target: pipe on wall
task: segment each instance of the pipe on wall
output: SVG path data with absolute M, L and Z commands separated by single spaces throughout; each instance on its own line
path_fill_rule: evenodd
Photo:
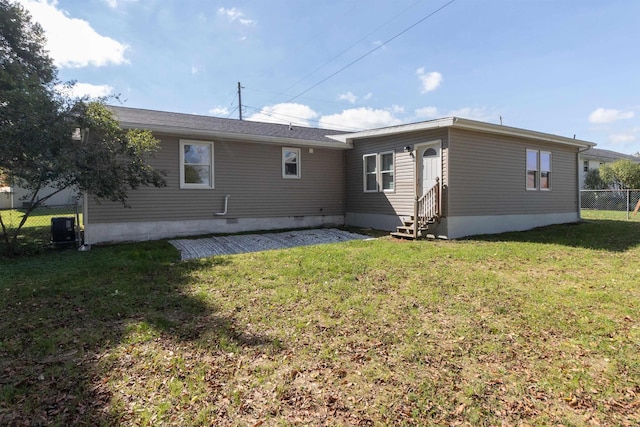
M 225 197 L 224 211 L 219 213 L 215 213 L 216 216 L 223 216 L 227 214 L 228 208 L 228 200 L 230 197 L 230 195 L 228 193 Z

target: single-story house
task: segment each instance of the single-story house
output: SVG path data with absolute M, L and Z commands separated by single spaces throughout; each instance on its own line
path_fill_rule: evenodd
M 129 193 L 128 207 L 105 201 L 97 202 L 85 194 L 84 210 L 85 244 L 217 233 L 227 233 L 256 230 L 343 225 L 389 230 L 411 237 L 426 235 L 452 239 L 471 235 L 528 229 L 549 224 L 574 222 L 580 219 L 578 158 L 580 151 L 592 147 L 594 143 L 538 132 L 454 117 L 352 133 L 323 129 L 110 106 L 124 128 L 150 129 L 160 141 L 160 150 L 150 162 L 154 167 L 166 171 L 167 188 L 143 187 Z
M 598 170 L 602 165 L 620 160 L 630 160 L 634 162 L 640 162 L 640 158 L 635 156 L 609 150 L 593 148 L 588 149 L 580 152 L 580 162 L 581 166 L 580 171 L 580 182 L 581 188 L 584 188 L 584 181 L 586 173 L 591 170 Z

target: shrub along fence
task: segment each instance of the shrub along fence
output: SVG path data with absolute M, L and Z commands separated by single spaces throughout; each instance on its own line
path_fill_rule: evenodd
M 82 208 L 81 204 L 67 204 L 65 205 L 47 205 L 36 208 L 28 217 L 20 232 L 19 238 L 22 247 L 26 246 L 32 249 L 42 248 L 52 245 L 75 245 L 81 240 Z M 19 209 L 0 209 L 0 216 L 9 236 L 13 236 L 27 209 L 21 208 Z M 57 237 L 51 235 L 55 233 Z
M 630 219 L 637 216 L 634 212 L 640 205 L 640 190 L 636 189 L 625 189 L 623 190 L 581 190 L 581 210 L 607 211 L 612 212 L 617 212 L 621 218 Z M 636 214 L 640 219 L 640 211 Z

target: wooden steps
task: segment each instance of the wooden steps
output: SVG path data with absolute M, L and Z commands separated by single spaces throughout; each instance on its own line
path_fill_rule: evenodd
M 438 220 L 436 218 L 432 218 L 428 220 L 424 226 L 420 227 L 417 231 L 417 236 L 414 235 L 414 218 L 412 215 L 409 220 L 403 220 L 403 225 L 397 227 L 397 231 L 389 233 L 396 238 L 406 239 L 410 239 L 414 240 L 422 236 L 423 232 L 427 230 L 429 225 L 434 223 Z

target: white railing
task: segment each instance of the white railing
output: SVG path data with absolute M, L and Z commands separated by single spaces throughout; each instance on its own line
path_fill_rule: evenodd
M 436 183 L 421 197 L 416 199 L 414 206 L 414 235 L 417 235 L 417 231 L 429 223 L 440 218 L 440 187 L 439 178 L 436 178 Z

